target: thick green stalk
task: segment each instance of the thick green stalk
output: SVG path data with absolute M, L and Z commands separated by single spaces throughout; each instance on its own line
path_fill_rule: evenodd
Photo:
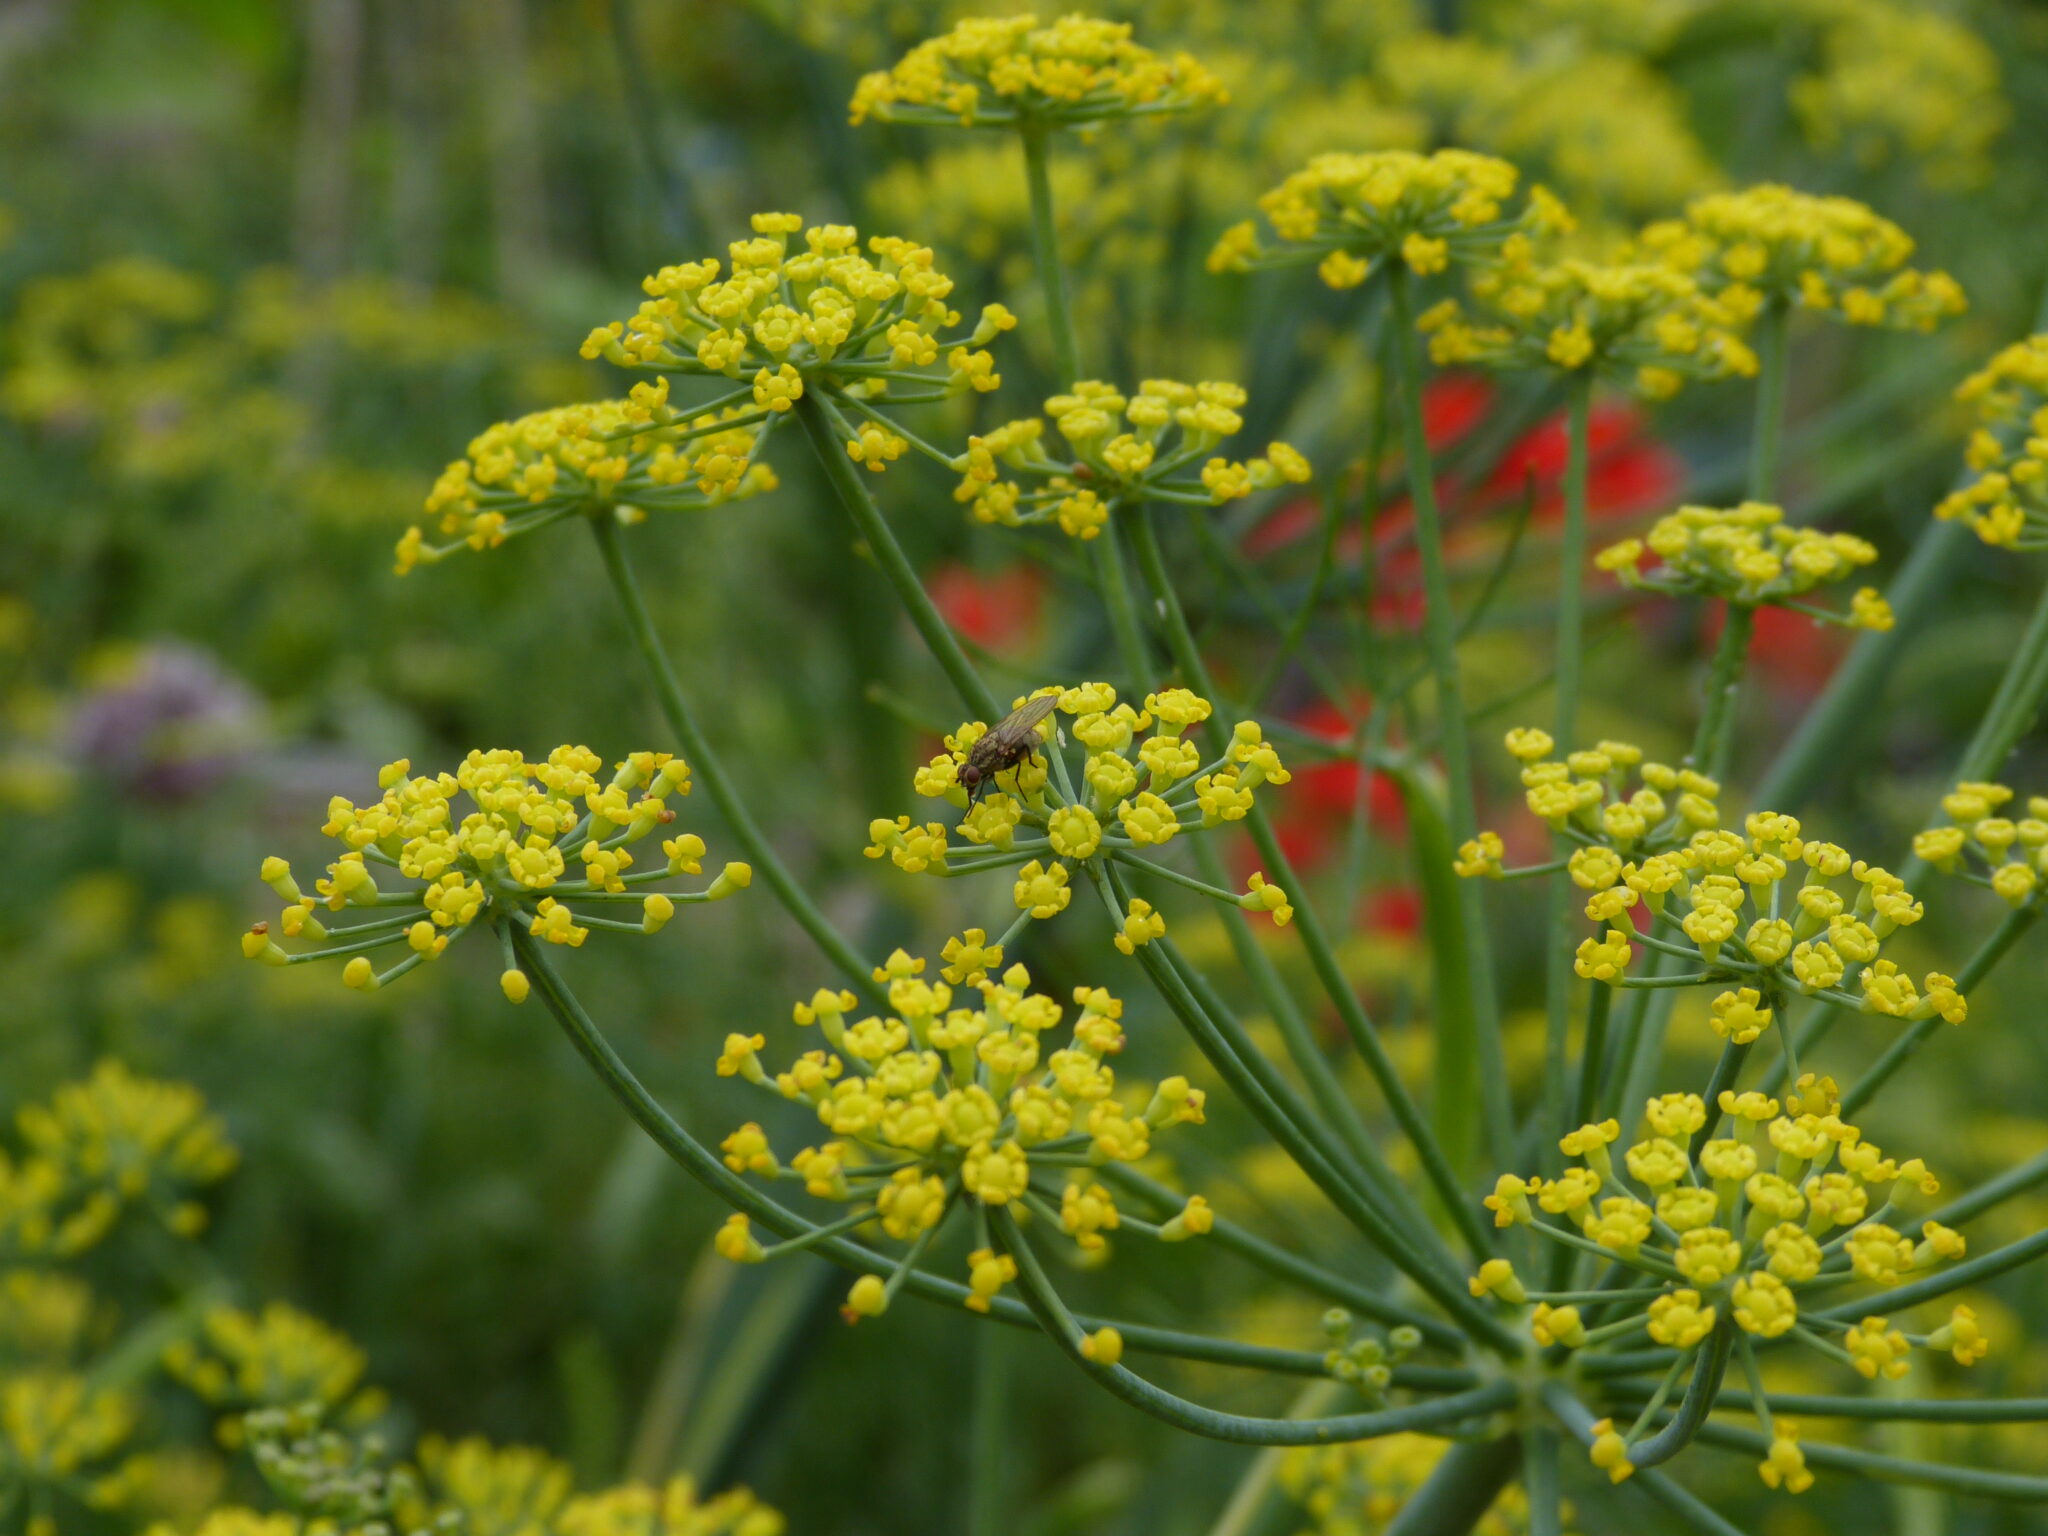
M 1406 764 L 1387 770 L 1399 789 L 1408 823 L 1416 878 L 1424 897 L 1424 927 L 1431 954 L 1431 980 L 1437 1042 L 1432 1085 L 1435 1124 L 1453 1166 L 1467 1166 L 1480 1145 L 1478 1121 L 1483 1103 L 1481 1061 L 1477 1037 L 1475 990 L 1461 878 L 1455 873 L 1453 846 L 1443 808 L 1419 767 Z
M 1453 1443 L 1424 1483 L 1384 1529 L 1384 1536 L 1465 1536 L 1484 1516 L 1521 1465 L 1523 1445 L 1519 1436 L 1507 1435 L 1492 1439 Z
M 1574 752 L 1579 746 L 1577 722 L 1583 645 L 1583 592 L 1587 537 L 1592 375 L 1573 379 L 1568 409 L 1564 528 L 1560 559 L 1554 666 L 1556 701 L 1553 733 L 1559 754 Z M 1562 871 L 1550 879 L 1550 937 L 1546 974 L 1546 1029 L 1543 1085 L 1545 1109 L 1545 1163 L 1555 1160 L 1547 1137 L 1566 1131 L 1568 1045 L 1575 977 L 1574 962 L 1578 886 Z M 1585 1085 L 1598 1074 L 1589 1043 L 1580 1065 L 1581 1100 Z M 1568 857 L 1574 846 L 1560 834 L 1552 840 L 1558 857 Z
M 1302 1445 L 1340 1443 L 1406 1431 L 1438 1428 L 1490 1414 L 1514 1401 L 1518 1388 L 1504 1381 L 1424 1402 L 1370 1412 L 1301 1420 L 1257 1418 L 1209 1410 L 1160 1388 L 1119 1364 L 1106 1366 L 1089 1360 L 1081 1347 L 1088 1331 L 1062 1302 L 1006 1206 L 991 1210 L 991 1223 L 997 1242 L 1017 1260 L 1017 1289 L 1044 1329 L 1072 1360 L 1104 1388 L 1134 1406 L 1186 1432 L 1235 1443 L 1265 1445 Z
M 1475 836 L 1477 811 L 1471 751 L 1457 650 L 1456 626 L 1434 483 L 1434 466 L 1423 417 L 1421 360 L 1406 269 L 1400 262 L 1388 263 L 1391 346 L 1415 530 L 1425 586 L 1424 640 L 1435 682 L 1439 733 L 1447 783 L 1448 819 L 1454 844 Z M 1512 1117 L 1501 1050 L 1501 1026 L 1490 936 L 1481 881 L 1464 881 L 1459 888 L 1472 965 L 1474 1016 L 1471 1029 L 1481 1049 L 1481 1086 L 1493 1160 L 1504 1162 L 1512 1153 Z
M 658 636 L 613 520 L 598 516 L 591 523 L 603 561 L 635 647 L 651 677 L 663 716 L 698 781 L 702 783 L 747 859 L 786 910 L 857 990 L 875 1007 L 886 1003 L 886 996 L 873 980 L 872 963 L 864 960 L 811 899 L 768 840 L 724 770 L 688 706 L 677 675 Z
M 1011 1337 L 997 1328 L 976 1329 L 973 1362 L 973 1393 L 971 1402 L 967 1491 L 967 1536 L 1002 1536 L 1008 1504 L 1007 1473 L 1011 1459 L 1010 1358 L 1013 1348 Z
M 1759 373 L 1753 434 L 1749 494 L 1751 501 L 1773 502 L 1778 478 L 1789 368 L 1789 304 L 1780 298 L 1767 303 L 1758 322 Z
M 1560 1446 L 1558 1432 L 1547 1424 L 1539 1424 L 1528 1430 L 1524 1479 L 1528 1499 L 1530 1536 L 1563 1536 L 1562 1503 L 1559 1475 Z
M 1738 698 L 1754 629 L 1755 609 L 1730 602 L 1725 607 L 1723 627 L 1707 679 L 1703 712 L 1689 762 L 1699 771 L 1716 780 L 1725 780 L 1733 755 Z
M 1628 1460 L 1639 1469 L 1653 1467 L 1672 1458 L 1698 1435 L 1719 1393 L 1732 1347 L 1734 1323 L 1724 1319 L 1699 1355 L 1684 1397 L 1669 1422 L 1655 1435 L 1628 1448 Z
M 1261 808 L 1255 807 L 1246 820 L 1255 844 L 1275 877 L 1289 893 L 1296 910 L 1295 924 L 1320 980 L 1405 1133 L 1409 1136 L 1451 1217 L 1475 1253 L 1491 1252 L 1491 1242 L 1478 1224 L 1473 1205 L 1433 1133 L 1408 1092 L 1341 967 L 1313 907 Z M 1162 612 L 1168 642 L 1178 668 L 1193 688 L 1217 707 L 1215 722 L 1220 738 L 1227 738 L 1238 723 L 1223 716 L 1222 703 L 1169 578 L 1150 521 L 1142 517 L 1133 522 L 1135 545 L 1144 577 Z
M 1058 388 L 1068 389 L 1081 378 L 1077 334 L 1071 312 L 1064 266 L 1059 250 L 1049 166 L 1049 130 L 1042 124 L 1025 124 L 1019 134 L 1025 158 L 1033 251 L 1050 331 Z
M 828 405 L 813 392 L 807 392 L 794 407 L 828 480 L 932 654 L 966 704 L 992 724 L 1007 714 L 973 667 L 947 623 L 930 598 L 845 449 L 846 431 Z
M 1600 1105 L 1601 1072 L 1605 1062 L 1607 1029 L 1614 989 L 1598 982 L 1592 985 L 1587 1014 L 1586 1032 L 1582 1046 L 1578 1086 L 1573 1118 L 1574 1127 L 1597 1119 Z
M 1057 389 L 1066 391 L 1082 379 L 1079 346 L 1058 239 L 1049 168 L 1049 131 L 1043 124 L 1026 124 L 1019 133 L 1025 157 L 1034 259 L 1051 335 Z M 1097 537 L 1085 543 L 1095 583 L 1104 602 L 1129 686 L 1140 691 L 1151 684 L 1149 653 L 1125 571 L 1115 516 Z

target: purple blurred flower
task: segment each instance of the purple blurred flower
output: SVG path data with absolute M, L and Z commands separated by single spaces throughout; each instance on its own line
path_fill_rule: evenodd
M 118 678 L 88 691 L 77 704 L 71 718 L 71 748 L 85 770 L 109 777 L 133 793 L 160 801 L 186 800 L 205 793 L 242 766 L 263 739 L 263 706 L 258 696 L 207 652 L 178 642 L 156 642 L 143 647 Z

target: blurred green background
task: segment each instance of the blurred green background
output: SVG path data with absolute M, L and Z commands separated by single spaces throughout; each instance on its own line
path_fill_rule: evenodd
M 401 1423 L 551 1446 L 589 1483 L 679 1467 L 754 1485 L 807 1533 L 959 1530 L 974 1327 L 918 1306 L 848 1330 L 823 1265 L 734 1272 L 702 1260 L 720 1212 L 630 1129 L 537 1009 L 509 1009 L 476 952 L 363 998 L 321 968 L 269 973 L 238 961 L 235 934 L 272 905 L 254 873 L 266 852 L 314 867 L 328 795 L 364 796 L 389 758 L 437 769 L 473 746 L 665 746 L 590 549 L 562 534 L 393 579 L 388 554 L 438 468 L 491 420 L 621 387 L 575 351 L 589 325 L 631 309 L 643 271 L 720 249 L 762 207 L 924 239 L 974 303 L 1002 297 L 1024 317 L 984 421 L 1021 413 L 1056 384 L 1036 349 L 1020 168 L 997 140 L 845 126 L 852 80 L 959 13 L 927 4 L 593 0 L 13 0 L 0 21 L 0 797 L 0 1109 L 29 1103 L 106 1056 L 202 1087 L 245 1149 L 209 1247 L 244 1304 L 284 1297 L 358 1338 Z M 1191 49 L 1233 85 L 1230 108 L 1063 147 L 1056 172 L 1090 364 L 1108 376 L 1238 377 L 1253 389 L 1251 434 L 1284 434 L 1333 472 L 1365 455 L 1374 385 L 1345 302 L 1300 284 L 1208 277 L 1201 256 L 1261 189 L 1313 150 L 1456 142 L 1511 155 L 1599 222 L 1624 228 L 1714 186 L 1768 178 L 1870 200 L 1964 282 L 1973 313 L 1936 338 L 1804 333 L 1797 345 L 1787 503 L 1901 552 L 1956 469 L 1950 387 L 1995 348 L 2030 331 L 2048 268 L 2048 13 L 2035 6 L 1652 0 L 1232 5 L 1169 0 L 1128 8 L 1153 46 Z M 951 707 L 846 527 L 785 440 L 782 493 L 641 531 L 635 545 L 683 674 L 763 820 L 830 912 L 874 951 L 935 943 L 1001 903 L 879 871 L 859 856 L 868 818 L 909 806 L 908 773 Z M 751 1111 L 707 1070 L 726 1029 L 772 1029 L 827 971 L 760 887 L 641 942 L 594 946 L 573 961 L 584 996 L 671 1106 L 712 1138 Z M 2040 573 L 1973 545 L 1862 722 L 1863 743 L 1796 807 L 1849 846 L 1896 858 L 1989 695 Z M 1203 1532 L 1249 1457 L 1166 1434 L 1085 1388 L 1043 1344 L 1020 1339 L 1005 1350 L 1020 1405 L 1006 1471 L 1018 1532 Z M 1102 622 L 1065 552 L 973 529 L 930 467 L 905 463 L 880 494 L 954 619 L 1019 686 L 1085 674 Z M 2047 1145 L 2038 937 L 1883 1109 L 1879 1140 L 1909 1142 L 1959 1182 Z M 1422 1075 L 1426 972 L 1396 815 L 1342 763 L 1303 784 L 1290 836 L 1357 920 L 1349 955 Z M 1747 399 L 1703 389 L 1649 415 L 1615 402 L 1601 508 L 1613 525 L 1737 490 Z M 1667 752 L 1690 731 L 1700 615 L 1610 606 L 1600 622 L 1588 724 Z M 1131 1316 L 1313 1347 L 1314 1306 L 1265 1294 L 1238 1267 L 1134 1248 L 1075 1288 Z M 1226 1112 L 1186 1168 L 1226 1207 L 1313 1251 L 1331 1248 L 1310 1205 Z M 1762 637 L 1740 777 L 1759 773 L 1840 652 L 1790 628 Z M 1484 699 L 1515 695 L 1550 582 L 1540 521 L 1469 661 Z M 1174 552 L 1225 669 L 1255 677 L 1273 639 L 1189 543 Z M 1453 381 L 1433 402 L 1520 438 L 1510 468 L 1556 476 L 1551 401 L 1513 389 L 1460 397 Z M 1295 595 L 1314 551 L 1264 506 L 1220 526 Z M 1878 1490 L 1846 1486 L 1756 1518 L 1771 1533 L 1899 1513 Z M 1024 954 L 1046 983 L 1134 975 L 1056 924 Z M 1995 919 L 1988 900 L 1944 892 L 1921 946 L 1945 954 Z M 1287 1388 L 1187 1367 L 1170 1376 L 1218 1405 L 1275 1410 Z M 1165 1020 L 1134 1000 L 1136 1070 L 1186 1068 Z M 2009 1392 L 2048 1390 L 2048 1350 L 2012 1347 L 1983 1371 Z M 1538 1001 L 1535 910 L 1503 942 L 1515 1000 Z M 1500 498 L 1466 497 L 1467 575 L 1497 543 Z M 1744 1510 L 1761 1494 L 1747 1465 L 1709 1463 L 1700 1486 Z M 2038 1531 L 2027 1512 L 1957 1506 L 1955 1532 Z M 1307 730 L 1329 726 L 1293 669 L 1277 697 Z M 2048 791 L 2048 755 L 2030 740 L 2009 781 Z M 1983 1456 L 2036 1466 L 2048 1443 L 2016 1434 Z M 701 796 L 685 809 L 718 860 L 730 851 Z M 1362 851 L 1352 835 L 1362 806 L 1383 813 Z M 1999 1219 L 2033 1227 L 2048 1208 L 2022 1201 Z M 1225 953 L 1190 917 L 1184 942 Z M 933 428 L 959 441 L 966 404 Z

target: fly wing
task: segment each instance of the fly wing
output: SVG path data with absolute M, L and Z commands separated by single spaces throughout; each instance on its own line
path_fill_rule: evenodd
M 989 738 L 1005 756 L 1020 755 L 1038 747 L 1037 726 L 1052 713 L 1058 702 L 1058 694 L 1047 694 L 1027 700 L 989 732 Z

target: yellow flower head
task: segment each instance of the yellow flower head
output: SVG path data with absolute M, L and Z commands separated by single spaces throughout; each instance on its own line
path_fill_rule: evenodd
M 482 551 L 575 514 L 635 521 L 652 512 L 700 510 L 776 488 L 776 476 L 758 457 L 766 435 L 756 426 L 760 416 L 735 407 L 694 414 L 668 404 L 668 380 L 638 386 L 630 399 L 558 407 L 492 426 L 471 442 L 466 456 L 448 465 L 425 499 L 423 524 L 409 528 L 397 544 L 397 572 L 402 575 L 464 548 Z
M 1198 495 L 1218 504 L 1270 488 L 1308 482 L 1313 472 L 1307 460 L 1286 442 L 1270 442 L 1265 455 L 1240 461 L 1206 455 L 1243 429 L 1246 392 L 1234 383 L 1148 379 L 1132 393 L 1102 381 L 1083 380 L 1043 404 L 1058 438 L 1050 438 L 1045 421 L 1034 418 L 1013 421 L 969 440 L 969 448 L 950 463 L 962 477 L 953 494 L 980 521 L 1014 527 L 1056 523 L 1072 538 L 1096 538 L 1116 508 L 1152 500 L 1163 491 L 1176 500 Z
M 1648 257 L 1689 275 L 1725 303 L 1752 311 L 1766 302 L 1800 306 L 1855 324 L 1929 330 L 1967 307 L 1960 287 L 1945 272 L 1924 272 L 1907 266 L 1914 243 L 1899 227 L 1861 203 L 1839 196 L 1813 196 L 1767 183 L 1737 192 L 1713 193 L 1691 202 L 1683 217 L 1653 224 L 1643 231 L 1639 243 Z
M 1208 258 L 1210 271 L 1247 271 L 1258 267 L 1318 263 L 1325 282 L 1334 287 L 1356 286 L 1379 264 L 1392 258 L 1421 275 L 1439 270 L 1450 262 L 1493 254 L 1514 232 L 1562 229 L 1569 222 L 1561 207 L 1538 188 L 1518 211 L 1508 211 L 1519 179 L 1516 169 L 1503 159 L 1447 148 L 1430 154 L 1401 150 L 1319 154 L 1259 199 L 1258 206 L 1275 243 L 1268 245 L 1250 220 L 1228 230 Z
M 1439 365 L 1475 364 L 1504 369 L 1545 369 L 1568 373 L 1590 370 L 1621 376 L 1653 399 L 1671 395 L 1684 380 L 1753 376 L 1758 359 L 1740 334 L 1746 317 L 1703 291 L 1692 277 L 1661 263 L 1597 263 L 1578 258 L 1542 259 L 1527 238 L 1510 238 L 1499 262 L 1473 278 L 1471 311 L 1448 299 L 1421 317 L 1420 326 L 1431 335 L 1431 356 Z
M 917 45 L 890 69 L 863 75 L 851 100 L 851 120 L 970 126 L 1017 124 L 1089 125 L 1142 112 L 1147 115 L 1228 101 L 1222 82 L 1184 52 L 1167 59 L 1134 41 L 1130 24 L 1074 15 L 1043 25 L 1032 15 L 964 19 L 948 32 Z
M 1747 501 L 1728 511 L 1688 505 L 1658 520 L 1644 540 L 1628 539 L 1603 551 L 1597 563 L 1629 587 L 1680 596 L 1717 597 L 1744 607 L 1793 605 L 1819 586 L 1840 582 L 1877 558 L 1876 548 L 1857 536 L 1785 525 L 1780 507 Z M 1818 622 L 1878 630 L 1891 628 L 1890 609 L 1872 589 L 1860 589 L 1846 614 L 1834 614 L 1800 604 L 1800 611 Z M 1645 570 L 1641 563 L 1646 546 L 1657 562 Z
M 986 344 L 1016 322 L 1002 305 L 988 305 L 968 331 L 952 302 L 954 281 L 937 268 L 932 250 L 896 236 L 862 237 L 852 226 L 806 226 L 796 214 L 755 214 L 752 238 L 731 242 L 725 262 L 713 257 L 666 266 L 642 280 L 647 298 L 631 318 L 594 329 L 583 344 L 583 356 L 657 376 L 645 386 L 650 413 L 666 413 L 666 381 L 673 375 L 719 376 L 750 385 L 753 408 L 735 422 L 770 423 L 813 395 L 817 384 L 845 385 L 847 399 L 861 401 L 854 420 L 839 418 L 841 438 L 854 461 L 876 470 L 901 455 L 909 441 L 879 413 L 889 397 L 872 386 L 875 368 L 900 376 L 943 361 L 944 371 L 921 379 L 921 389 L 985 393 L 1001 385 Z
M 666 753 L 634 753 L 602 779 L 603 760 L 587 748 L 568 744 L 537 761 L 510 750 L 472 751 L 452 774 L 414 775 L 402 759 L 380 773 L 381 798 L 359 805 L 339 795 L 330 800 L 324 831 L 345 849 L 308 894 L 279 857 L 265 860 L 262 878 L 287 902 L 280 925 L 285 936 L 312 941 L 314 947 L 289 954 L 261 923 L 243 937 L 244 954 L 271 966 L 348 955 L 343 981 L 359 990 L 373 990 L 440 954 L 488 914 L 498 914 L 545 942 L 579 947 L 595 927 L 655 933 L 670 919 L 677 903 L 717 901 L 751 883 L 750 867 L 733 862 L 703 892 L 629 892 L 628 884 L 695 867 L 703 843 L 691 834 L 664 842 L 668 870 L 628 876 L 636 861 L 630 847 L 675 819 L 668 801 L 690 793 L 689 767 Z M 395 906 L 414 912 L 411 922 L 386 918 L 330 928 L 313 914 L 322 906 L 331 911 Z M 605 913 L 607 897 L 634 901 L 640 921 L 630 923 L 578 909 L 579 902 Z M 402 944 L 411 952 L 380 973 L 366 950 Z M 507 975 L 500 983 L 510 1000 L 522 1001 L 529 987 Z

